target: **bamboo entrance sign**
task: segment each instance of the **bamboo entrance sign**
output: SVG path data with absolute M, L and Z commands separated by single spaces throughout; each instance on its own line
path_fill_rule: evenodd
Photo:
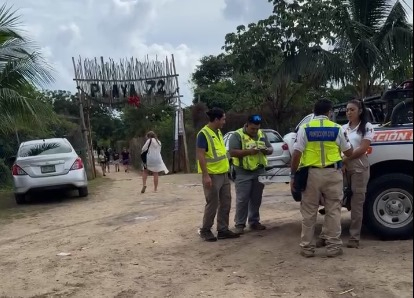
M 80 56 L 76 62 L 74 57 L 72 57 L 75 77 L 74 80 L 77 85 L 81 115 L 81 121 L 82 129 L 85 134 L 83 139 L 88 140 L 85 118 L 83 114 L 84 107 L 90 107 L 91 101 L 111 107 L 118 107 L 127 104 L 136 105 L 134 106 L 145 105 L 149 106 L 163 103 L 170 104 L 176 104 L 178 115 L 182 115 L 182 111 L 178 81 L 178 76 L 175 65 L 174 56 L 171 54 L 171 58 L 165 57 L 163 61 L 156 60 L 150 60 L 147 55 L 143 62 L 135 58 L 126 58 L 116 61 L 110 57 L 106 62 L 103 57 L 90 59 L 82 59 Z M 182 132 L 178 134 L 183 137 L 183 147 L 184 151 L 186 172 L 189 172 L 189 162 L 187 149 L 186 136 L 182 119 L 177 125 L 176 130 Z M 92 153 L 91 142 L 84 142 L 88 143 L 88 152 Z
M 164 61 L 150 60 L 147 56 L 143 62 L 135 58 L 123 59 L 116 61 L 110 57 L 108 61 L 104 61 L 104 57 L 89 59 L 82 59 L 80 56 L 77 62 L 73 59 L 75 76 L 74 80 L 84 93 L 85 93 L 94 101 L 112 106 L 116 106 L 127 103 L 128 98 L 139 97 L 141 103 L 145 105 L 153 105 L 161 103 L 174 103 L 179 96 L 178 75 L 175 70 L 174 59 L 166 57 Z

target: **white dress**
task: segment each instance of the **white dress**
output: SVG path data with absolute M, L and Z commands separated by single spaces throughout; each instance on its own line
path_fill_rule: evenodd
M 163 161 L 161 154 L 161 142 L 154 138 L 150 138 L 152 139 L 148 139 L 142 148 L 142 152 L 143 152 L 149 148 L 147 155 L 147 162 L 146 166 L 149 171 L 158 173 L 164 171 L 166 175 L 169 172 L 166 166 Z

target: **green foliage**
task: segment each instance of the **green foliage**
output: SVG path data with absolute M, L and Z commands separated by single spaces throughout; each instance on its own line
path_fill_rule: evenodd
M 381 82 L 385 75 L 394 69 L 404 69 L 398 73 L 407 73 L 412 61 L 413 40 L 412 33 L 412 25 L 408 23 L 407 14 L 400 1 L 382 0 L 324 0 L 306 1 L 302 0 L 289 2 L 273 0 L 275 17 L 281 19 L 282 29 L 285 34 L 282 43 L 282 47 L 286 47 L 290 52 L 299 51 L 301 44 L 321 43 L 322 39 L 329 43 L 331 52 L 342 61 L 343 74 L 338 74 L 344 80 L 355 86 L 355 91 L 362 97 L 371 95 L 373 86 Z M 285 41 L 294 30 L 292 37 L 296 37 L 292 43 Z M 404 79 L 398 75 L 399 80 Z
M 200 101 L 206 103 L 209 108 L 216 106 L 239 112 L 252 111 L 268 114 L 268 125 L 274 128 L 284 130 L 289 125 L 288 121 L 294 121 L 292 114 L 302 114 L 310 111 L 314 101 L 319 98 L 326 97 L 338 102 L 344 102 L 355 96 L 365 97 L 382 91 L 380 85 L 384 80 L 390 82 L 401 81 L 412 76 L 412 25 L 408 24 L 406 14 L 400 1 L 382 0 L 316 0 L 312 1 L 300 0 L 287 1 L 269 0 L 274 6 L 273 13 L 267 18 L 248 25 L 239 25 L 234 32 L 225 35 L 224 53 L 217 56 L 208 56 L 202 58 L 192 77 L 195 94 L 194 103 Z
M 205 56 L 200 59 L 201 64 L 196 67 L 196 71 L 192 75 L 192 80 L 197 86 L 201 86 L 205 87 L 222 81 L 231 78 L 231 74 L 233 70 L 233 66 L 228 59 L 228 55 L 220 54 L 216 56 L 213 55 Z
M 123 109 L 123 113 L 121 116 L 121 118 L 125 128 L 125 133 L 127 138 L 140 137 L 144 136 L 150 130 L 155 130 L 156 125 L 174 116 L 174 109 L 172 106 L 165 104 L 149 106 L 142 106 L 138 108 L 127 106 Z
M 49 107 L 43 104 L 36 95 L 35 87 L 43 86 L 53 81 L 51 74 L 51 68 L 47 65 L 33 42 L 22 36 L 18 31 L 16 26 L 20 25 L 18 15 L 4 4 L 0 8 L 0 133 L 13 131 L 22 121 L 37 122 L 36 125 L 41 126 L 41 119 L 43 115 L 47 115 L 50 111 Z
M 12 183 L 12 179 L 11 170 L 9 166 L 5 164 L 4 160 L 0 158 L 0 189 L 10 186 Z

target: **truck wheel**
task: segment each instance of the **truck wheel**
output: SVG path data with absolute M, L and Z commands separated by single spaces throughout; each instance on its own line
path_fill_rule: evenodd
M 364 208 L 364 222 L 374 234 L 384 239 L 405 239 L 413 236 L 413 177 L 403 174 L 387 174 L 377 178 L 370 182 L 368 186 L 366 200 Z
M 25 204 L 26 202 L 26 195 L 24 194 L 15 194 L 15 200 L 17 204 Z
M 88 188 L 86 187 L 82 187 L 78 189 L 79 197 L 87 197 L 88 195 Z

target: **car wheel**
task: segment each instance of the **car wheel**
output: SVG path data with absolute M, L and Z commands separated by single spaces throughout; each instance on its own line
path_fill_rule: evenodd
M 26 203 L 26 195 L 24 194 L 15 194 L 15 200 L 17 204 L 22 204 Z
M 88 188 L 86 187 L 82 187 L 78 189 L 79 195 L 79 197 L 87 197 L 88 195 Z
M 374 234 L 384 239 L 403 239 L 412 237 L 413 233 L 413 177 L 403 174 L 389 174 L 378 177 L 369 183 L 367 193 L 364 209 L 364 222 Z

